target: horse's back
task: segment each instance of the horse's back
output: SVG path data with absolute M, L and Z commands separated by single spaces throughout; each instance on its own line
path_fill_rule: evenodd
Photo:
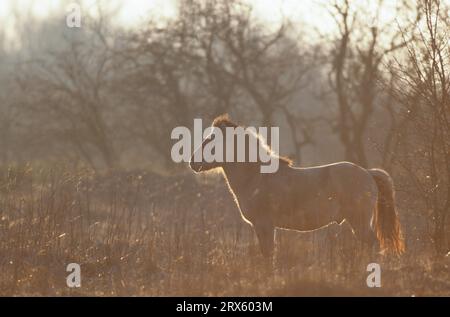
M 335 164 L 330 165 L 331 173 L 331 177 L 334 184 L 336 188 L 339 188 L 341 192 L 345 192 L 347 195 L 345 196 L 351 196 L 350 199 L 354 200 L 354 195 L 363 193 L 366 195 L 370 194 L 372 195 L 377 193 L 377 187 L 374 179 L 371 175 L 368 170 L 360 166 L 350 162 L 340 162 Z
M 366 205 L 371 201 L 376 200 L 377 194 L 376 184 L 374 180 L 367 170 L 355 164 L 348 162 L 339 162 L 326 165 L 303 168 L 291 168 L 285 171 L 285 179 L 288 179 L 288 183 L 289 191 L 285 190 L 286 183 L 279 188 L 287 195 L 284 195 L 285 206 L 291 209 L 290 206 L 295 206 L 291 213 L 303 214 L 303 219 L 298 218 L 305 223 L 311 223 L 311 226 L 320 225 L 325 225 L 330 221 L 334 221 L 339 222 L 345 218 L 345 213 L 350 209 L 355 209 L 359 203 Z
M 355 185 L 366 185 L 371 187 L 375 184 L 373 179 L 369 172 L 364 168 L 354 163 L 344 161 L 325 165 L 302 168 L 292 168 L 298 176 L 317 181 L 321 181 L 323 186 L 333 183 L 341 186 L 346 184 L 352 187 Z

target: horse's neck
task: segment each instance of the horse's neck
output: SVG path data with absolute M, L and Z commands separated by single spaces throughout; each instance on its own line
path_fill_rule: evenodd
M 235 165 L 237 166 L 231 166 L 223 167 L 224 173 L 230 187 L 236 195 L 238 195 L 243 192 L 250 189 L 249 187 L 250 183 L 254 180 L 255 176 L 259 176 L 259 167 L 255 166 Z

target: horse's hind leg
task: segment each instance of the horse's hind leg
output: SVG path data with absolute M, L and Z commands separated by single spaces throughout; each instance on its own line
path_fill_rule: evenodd
M 376 236 L 370 225 L 370 219 L 367 223 L 363 222 L 355 223 L 357 224 L 352 225 L 355 235 L 357 239 L 360 243 L 360 247 L 364 250 L 368 250 L 369 252 L 370 253 L 374 251 L 376 246 L 376 242 L 377 242 Z
M 371 220 L 376 207 L 376 200 L 371 197 L 368 197 L 362 201 L 363 203 L 358 206 L 354 206 L 350 210 L 345 216 L 346 219 L 349 223 L 355 235 L 356 240 L 358 241 L 360 253 L 364 253 L 371 256 L 373 255 L 377 243 L 377 239 L 374 231 L 371 226 Z M 359 207 L 364 206 L 366 207 Z

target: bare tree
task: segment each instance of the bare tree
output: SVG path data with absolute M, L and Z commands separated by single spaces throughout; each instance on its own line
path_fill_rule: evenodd
M 395 88 L 401 111 L 401 115 L 406 118 L 398 131 L 397 148 L 395 156 L 395 163 L 402 167 L 407 174 L 415 190 L 411 193 L 423 201 L 434 227 L 432 235 L 437 253 L 447 252 L 450 245 L 448 234 L 448 223 L 450 210 L 450 63 L 448 32 L 450 21 L 448 14 L 449 7 L 437 0 L 423 0 L 421 8 L 424 17 L 416 26 L 417 40 L 407 46 L 407 56 L 405 60 L 397 60 L 394 70 L 398 78 Z
M 145 94 L 133 95 L 137 102 L 136 117 L 138 121 L 152 116 L 154 124 L 138 124 L 141 137 L 147 140 L 162 153 L 167 153 L 167 146 L 164 142 L 174 126 L 191 124 L 192 118 L 200 116 L 210 118 L 225 112 L 236 112 L 243 116 L 260 116 L 260 122 L 266 126 L 274 125 L 274 113 L 280 112 L 285 115 L 296 146 L 294 154 L 299 153 L 300 148 L 311 141 L 311 135 L 306 127 L 309 121 L 299 115 L 290 107 L 292 100 L 306 84 L 305 78 L 312 65 L 306 50 L 300 48 L 287 20 L 275 30 L 266 29 L 253 20 L 251 6 L 239 0 L 228 1 L 218 0 L 207 2 L 193 0 L 180 2 L 178 18 L 162 28 L 150 23 L 147 28 L 132 37 L 127 51 L 120 53 L 130 67 L 127 82 L 135 86 L 132 91 L 145 90 Z M 138 106 L 146 100 L 146 106 Z M 304 134 L 299 138 L 299 132 Z
M 241 1 L 216 1 L 201 9 L 191 17 L 191 22 L 198 21 L 197 25 L 205 20 L 204 36 L 201 37 L 200 48 L 205 60 L 205 71 L 207 83 L 212 89 L 213 95 L 224 104 L 230 106 L 230 98 L 237 95 L 241 97 L 242 101 L 233 100 L 243 108 L 253 104 L 261 115 L 261 123 L 267 126 L 274 125 L 274 114 L 278 112 L 284 114 L 292 134 L 292 138 L 295 144 L 294 154 L 299 159 L 301 147 L 311 142 L 311 135 L 306 128 L 308 121 L 292 109 L 292 101 L 306 85 L 306 78 L 313 65 L 312 60 L 313 53 L 307 51 L 312 47 L 300 46 L 301 38 L 295 37 L 291 24 L 286 19 L 273 31 L 267 29 L 252 20 L 252 8 Z M 303 132 L 303 137 L 297 135 Z
M 329 83 L 332 91 L 336 97 L 337 109 L 336 118 L 331 121 L 334 130 L 338 135 L 345 152 L 345 159 L 365 166 L 369 165 L 366 151 L 367 137 L 367 131 L 370 120 L 376 109 L 379 99 L 383 94 L 379 89 L 379 82 L 383 68 L 383 61 L 394 52 L 404 47 L 406 43 L 401 32 L 392 27 L 396 21 L 380 22 L 384 1 L 377 0 L 375 13 L 371 16 L 368 11 L 354 2 L 346 0 L 332 2 L 330 13 L 333 17 L 339 30 L 337 36 L 334 40 L 335 44 L 331 51 L 330 59 L 332 66 L 329 75 Z M 401 10 L 411 11 L 407 3 L 399 2 L 398 6 L 395 8 L 400 15 Z
M 101 158 L 102 163 L 111 168 L 118 165 L 118 158 L 112 141 L 113 131 L 111 121 L 107 117 L 111 108 L 108 90 L 109 82 L 113 77 L 110 51 L 105 44 L 105 26 L 100 18 L 95 23 L 87 24 L 79 31 L 63 30 L 58 47 L 48 47 L 41 55 L 34 54 L 33 58 L 22 62 L 21 71 L 18 75 L 18 81 L 27 94 L 27 109 L 36 124 L 42 126 L 36 130 L 45 134 L 47 139 L 55 141 L 60 144 L 69 145 L 71 153 L 75 153 L 95 168 L 99 165 L 97 158 Z M 59 24 L 53 27 L 60 29 Z

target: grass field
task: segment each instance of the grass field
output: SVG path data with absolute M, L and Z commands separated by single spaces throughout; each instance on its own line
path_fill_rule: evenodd
M 273 268 L 263 259 L 250 226 L 242 221 L 231 197 L 219 176 L 199 176 L 190 175 L 165 177 L 145 172 L 114 172 L 99 174 L 87 169 L 74 171 L 64 167 L 34 168 L 24 166 L 7 168 L 0 170 L 0 295 L 21 296 L 25 295 L 174 296 L 271 296 L 323 295 L 376 296 L 393 295 L 407 296 L 450 295 L 450 257 L 436 257 L 421 231 L 419 212 L 405 211 L 408 199 L 399 199 L 400 213 L 407 238 L 407 253 L 400 259 L 377 256 L 373 258 L 360 256 L 357 247 L 348 239 L 327 239 L 332 229 L 311 234 L 285 231 L 277 231 L 277 251 Z M 382 269 L 382 288 L 367 288 L 367 263 L 379 262 Z M 81 264 L 81 288 L 69 288 L 66 284 L 66 265 L 73 262 Z

